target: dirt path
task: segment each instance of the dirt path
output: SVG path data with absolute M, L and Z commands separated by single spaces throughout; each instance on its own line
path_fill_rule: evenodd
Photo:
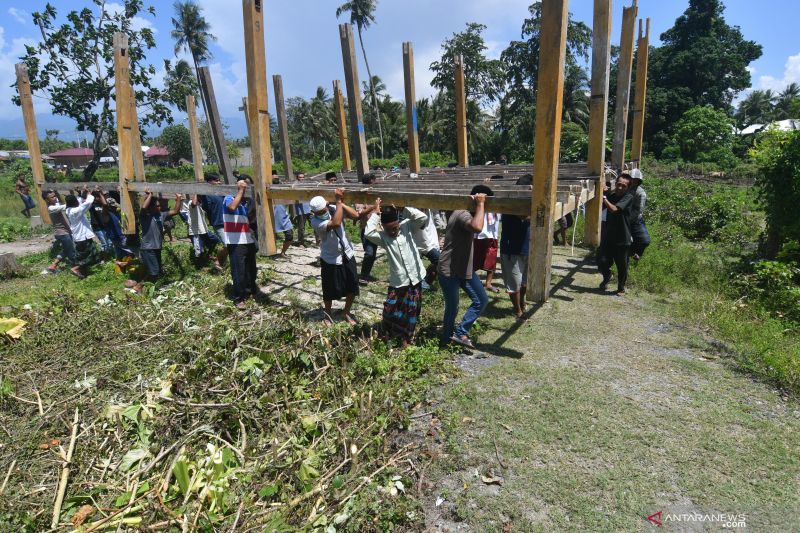
M 28 239 L 9 242 L 0 242 L 0 254 L 11 253 L 18 257 L 31 254 L 49 250 L 53 242 L 53 237 L 49 234 Z
M 480 342 L 490 357 L 459 357 L 465 375 L 443 389 L 433 417 L 423 417 L 417 424 L 428 435 L 447 435 L 447 440 L 430 451 L 436 458 L 426 472 L 423 489 L 428 531 L 654 531 L 659 529 L 646 518 L 659 512 L 665 531 L 796 531 L 800 529 L 800 454 L 800 406 L 777 391 L 736 371 L 732 362 L 717 352 L 704 332 L 674 323 L 667 316 L 664 303 L 648 295 L 630 294 L 624 298 L 598 294 L 594 288 L 599 280 L 591 265 L 580 259 L 559 255 L 554 273 L 563 276 L 552 299 L 521 326 L 508 318 L 510 308 L 503 293 L 492 297 Z M 721 522 L 694 522 L 676 515 L 693 513 L 743 515 L 747 528 L 724 529 Z

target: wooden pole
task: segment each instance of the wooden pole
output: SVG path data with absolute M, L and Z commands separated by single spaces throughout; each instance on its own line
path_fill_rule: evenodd
M 136 234 L 136 223 L 134 207 L 135 201 L 134 195 L 128 190 L 128 183 L 134 179 L 135 175 L 134 166 L 133 141 L 132 137 L 134 133 L 131 114 L 130 93 L 128 35 L 117 31 L 114 35 L 114 57 L 117 127 L 117 133 L 119 150 L 118 157 L 119 182 L 120 190 L 123 234 Z
M 611 38 L 612 26 L 612 0 L 595 0 L 594 5 L 591 94 L 590 106 L 588 160 L 588 170 L 591 175 L 600 176 L 599 188 L 594 197 L 586 205 L 586 221 L 584 239 L 589 246 L 599 246 L 601 233 L 602 194 L 606 149 L 606 131 L 609 94 Z
M 405 88 L 406 112 L 408 145 L 409 165 L 410 172 L 416 173 L 420 172 L 419 138 L 418 133 L 418 118 L 416 104 L 414 57 L 413 44 L 410 42 L 404 42 L 403 47 L 404 76 Z
M 272 166 L 266 73 L 266 59 L 264 35 L 264 21 L 261 0 L 243 0 L 243 11 L 248 92 L 248 103 L 246 107 L 249 113 L 250 140 L 253 157 L 254 200 L 257 210 L 259 253 L 263 255 L 274 255 L 277 251 L 273 226 L 273 211 L 267 188 L 272 182 Z
M 535 149 L 531 214 L 531 239 L 528 269 L 529 279 L 527 297 L 537 303 L 544 303 L 549 297 L 551 273 L 552 243 L 552 230 L 556 203 L 557 181 L 563 105 L 563 94 L 566 40 L 568 21 L 568 0 L 545 0 L 542 5 L 542 23 L 536 110 Z
M 624 168 L 629 105 L 634 43 L 634 34 L 636 19 L 638 11 L 637 0 L 633 0 L 632 6 L 623 9 L 623 15 L 620 52 L 618 63 L 618 71 L 616 101 L 616 107 L 612 153 L 612 164 L 615 168 L 620 170 Z
M 369 171 L 369 164 L 364 125 L 355 47 L 351 24 L 341 24 L 339 27 L 341 44 L 350 118 L 351 135 L 354 140 L 356 155 L 356 168 L 360 181 Z
M 192 151 L 194 175 L 197 182 L 204 182 L 204 173 L 202 151 L 198 126 L 197 121 L 195 97 L 192 95 L 186 95 L 186 104 L 189 126 Z
M 248 103 L 248 97 L 242 97 L 242 107 L 239 108 L 239 111 L 243 111 L 244 113 L 247 131 L 248 131 L 248 138 L 250 135 L 249 110 Z
M 350 156 L 349 141 L 345 113 L 344 97 L 341 88 L 341 83 L 338 79 L 333 81 L 334 101 L 336 121 L 339 135 L 340 148 L 342 159 L 342 167 L 343 171 L 348 172 L 352 170 L 352 165 Z
M 132 85 L 129 85 L 129 98 L 132 130 L 131 142 L 132 140 L 132 150 L 134 165 L 134 181 L 146 182 L 146 177 L 144 167 L 144 154 L 142 150 L 141 135 L 138 119 L 138 114 L 136 106 L 135 91 Z
M 208 67 L 199 67 L 199 86 L 207 106 L 208 119 L 217 155 L 218 164 L 220 172 L 225 178 L 226 183 L 231 184 L 235 183 L 230 163 L 220 115 L 215 98 L 212 79 Z
M 637 69 L 633 117 L 633 136 L 631 154 L 631 161 L 636 163 L 637 167 L 640 167 L 643 145 L 643 138 L 644 120 L 646 105 L 647 79 L 648 72 L 650 25 L 650 18 L 646 18 L 646 32 L 643 32 L 641 18 L 639 26 L 639 35 L 637 47 Z
M 294 181 L 294 177 L 289 137 L 288 125 L 285 106 L 282 79 L 281 75 L 274 75 L 273 78 L 277 119 L 280 142 L 284 160 L 285 168 L 285 176 L 288 181 Z
M 464 63 L 463 56 L 459 55 L 455 57 L 455 84 L 457 141 L 458 159 L 458 167 L 469 167 L 467 128 L 466 99 L 464 67 Z
M 36 120 L 32 99 L 32 94 L 27 67 L 24 63 L 18 63 L 15 67 L 18 87 L 28 145 L 28 149 L 33 179 L 34 198 L 43 223 L 50 224 L 51 222 L 46 203 L 42 197 L 42 189 L 45 179 Z

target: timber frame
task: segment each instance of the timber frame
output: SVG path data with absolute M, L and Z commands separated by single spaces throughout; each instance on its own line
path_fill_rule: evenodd
M 559 164 L 568 0 L 542 0 L 542 46 L 540 51 L 534 165 L 469 166 L 468 157 L 464 63 L 457 57 L 454 85 L 458 100 L 457 112 L 458 168 L 420 168 L 412 43 L 403 43 L 403 52 L 410 169 L 393 172 L 377 171 L 375 183 L 364 185 L 362 180 L 369 170 L 352 27 L 348 24 L 339 25 L 351 134 L 346 131 L 344 95 L 339 81 L 334 81 L 334 98 L 344 166 L 333 185 L 311 178 L 301 182 L 291 181 L 272 185 L 263 16 L 261 0 L 242 0 L 249 95 L 244 106 L 254 157 L 254 184 L 246 191 L 258 207 L 258 239 L 261 252 L 270 256 L 276 252 L 272 221 L 274 204 L 291 204 L 321 195 L 332 202 L 335 188 L 344 188 L 346 202 L 372 203 L 379 197 L 386 203 L 444 210 L 475 209 L 469 190 L 478 183 L 487 183 L 496 193 L 486 201 L 487 212 L 531 217 L 528 299 L 538 303 L 546 302 L 551 292 L 550 278 L 553 222 L 581 206 L 587 206 L 586 243 L 599 246 L 601 201 L 605 171 L 606 118 L 608 109 L 612 0 L 594 0 L 594 19 L 588 163 Z M 202 175 L 193 98 L 188 101 L 195 165 L 195 182 L 147 184 L 138 176 L 134 134 L 135 96 L 127 81 L 126 35 L 115 36 L 118 104 L 117 115 L 120 144 L 120 185 L 126 231 L 134 227 L 134 196 L 147 186 L 155 193 L 220 195 L 235 194 L 235 185 L 211 185 L 200 182 Z M 625 159 L 624 147 L 627 119 L 637 1 L 624 10 L 622 54 L 619 81 L 617 118 L 612 163 L 622 169 Z M 641 154 L 641 133 L 643 129 L 649 20 L 646 33 L 640 27 L 632 163 L 637 164 Z M 284 154 L 290 154 L 283 102 L 282 80 L 277 75 L 274 80 Z M 57 183 L 50 186 L 59 191 L 69 191 L 84 185 L 79 183 Z M 532 185 L 516 185 L 518 177 L 532 174 Z M 355 170 L 351 170 L 350 143 L 355 151 Z M 217 110 L 212 96 L 205 91 L 210 108 Z M 26 124 L 34 117 L 32 108 L 25 111 Z

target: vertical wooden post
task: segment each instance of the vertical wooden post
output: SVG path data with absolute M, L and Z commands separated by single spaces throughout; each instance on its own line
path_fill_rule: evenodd
M 18 87 L 28 145 L 28 149 L 33 177 L 33 185 L 34 197 L 42 222 L 49 225 L 51 222 L 46 203 L 42 197 L 42 187 L 45 181 L 36 120 L 32 99 L 32 94 L 27 67 L 24 63 L 18 63 L 15 67 Z
M 458 158 L 458 165 L 465 168 L 469 166 L 467 126 L 465 81 L 463 56 L 459 55 L 454 58 L 455 68 L 455 85 L 457 142 Z
M 197 120 L 195 98 L 193 95 L 186 95 L 186 104 L 189 126 L 192 151 L 194 175 L 197 182 L 204 182 L 204 173 L 202 151 Z
M 369 165 L 365 134 L 359 80 L 352 27 L 349 23 L 339 25 L 341 44 L 350 118 L 351 136 L 354 140 L 356 155 L 356 169 L 360 181 L 369 171 Z
M 641 159 L 643 146 L 643 135 L 646 100 L 647 83 L 649 52 L 650 26 L 650 18 L 646 18 L 646 32 L 643 32 L 641 18 L 639 26 L 639 34 L 637 48 L 637 69 L 633 117 L 633 136 L 631 154 L 631 159 L 639 168 Z
M 344 98 L 341 88 L 341 82 L 338 80 L 334 80 L 333 83 L 335 115 L 339 136 L 340 147 L 342 160 L 342 171 L 352 171 L 352 165 L 350 156 L 349 139 L 347 128 L 345 113 Z
M 244 113 L 247 131 L 248 131 L 248 138 L 250 135 L 249 110 L 248 103 L 248 97 L 242 97 L 242 107 L 239 108 L 239 111 L 243 111 Z
M 261 0 L 243 0 L 243 11 L 248 92 L 248 103 L 250 138 L 253 157 L 254 199 L 257 210 L 259 253 L 263 255 L 273 255 L 277 252 L 273 227 L 273 211 L 267 188 L 272 182 L 272 164 L 270 134 L 270 119 L 268 109 L 265 44 L 264 35 L 263 4 Z
M 288 125 L 285 106 L 282 79 L 281 75 L 274 75 L 273 78 L 278 129 L 285 167 L 285 172 L 284 174 L 288 181 L 293 181 L 294 177 L 289 137 Z
M 629 105 L 632 70 L 635 23 L 638 11 L 637 0 L 633 0 L 632 6 L 623 9 L 623 15 L 617 83 L 616 104 L 612 157 L 612 165 L 619 170 L 624 168 Z
M 132 152 L 134 164 L 134 181 L 145 182 L 146 178 L 144 167 L 144 154 L 142 150 L 141 135 L 138 119 L 138 114 L 136 106 L 135 90 L 132 85 L 129 85 L 129 98 L 130 107 L 132 132 L 131 138 L 132 146 Z
M 129 235 L 136 233 L 136 222 L 134 209 L 135 199 L 132 193 L 128 189 L 128 182 L 134 179 L 135 174 L 134 169 L 133 138 L 133 127 L 131 117 L 129 63 L 128 35 L 117 31 L 113 38 L 115 56 L 114 56 L 117 132 L 119 150 L 118 159 L 119 180 L 122 217 L 122 232 Z
M 403 45 L 404 77 L 405 85 L 406 115 L 408 144 L 409 168 L 412 173 L 420 173 L 419 139 L 418 132 L 418 119 L 416 103 L 414 60 L 413 44 L 406 41 Z
M 602 189 L 604 182 L 604 175 L 606 144 L 606 132 L 609 92 L 612 19 L 612 0 L 594 0 L 591 91 L 589 129 L 588 164 L 589 175 L 600 176 L 600 180 L 596 185 L 594 198 L 586 204 L 586 221 L 584 239 L 589 246 L 599 246 L 601 230 L 602 196 Z
M 535 146 L 532 199 L 530 255 L 528 265 L 529 280 L 527 297 L 537 303 L 543 303 L 549 298 L 551 271 L 552 245 L 552 231 L 556 198 L 562 116 L 566 42 L 568 22 L 568 0 L 545 0 L 542 5 L 542 21 L 536 113 Z
M 234 184 L 235 182 L 232 172 L 232 168 L 229 161 L 228 153 L 220 116 L 215 98 L 212 79 L 208 67 L 199 67 L 199 86 L 207 106 L 208 119 L 217 155 L 219 169 L 227 184 Z

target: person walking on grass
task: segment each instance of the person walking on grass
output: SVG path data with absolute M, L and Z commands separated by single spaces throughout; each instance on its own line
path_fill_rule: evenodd
M 420 255 L 429 260 L 429 265 L 426 270 L 426 275 L 422 282 L 422 286 L 423 290 L 432 290 L 432 286 L 436 278 L 436 271 L 441 253 L 440 248 L 436 222 L 439 217 L 438 212 L 434 213 L 432 209 L 427 209 L 422 212 L 427 215 L 427 223 L 422 227 L 412 226 L 412 235 Z
M 518 319 L 523 317 L 525 309 L 525 294 L 527 287 L 527 279 L 528 257 L 530 241 L 530 218 L 504 214 L 501 220 L 500 247 L 500 256 L 502 267 L 502 271 L 506 289 L 510 297 L 515 314 Z
M 196 262 L 205 261 L 205 258 L 212 253 L 219 242 L 216 233 L 209 231 L 206 221 L 206 214 L 201 206 L 198 195 L 193 195 L 189 198 L 185 198 L 180 194 L 176 194 L 175 198 L 176 200 L 175 206 L 171 212 L 173 217 L 178 213 L 186 222 L 188 235 L 192 244 L 193 250 L 193 256 Z M 216 263 L 216 267 L 221 271 L 221 267 Z
M 598 265 L 603 278 L 599 287 L 601 291 L 605 291 L 611 279 L 611 267 L 614 263 L 617 268 L 617 294 L 621 296 L 625 294 L 625 285 L 627 280 L 630 251 L 632 240 L 630 219 L 634 196 L 630 189 L 630 177 L 629 173 L 624 173 L 617 179 L 615 190 L 610 194 L 603 197 L 603 203 L 607 210 L 607 216 L 605 233 L 599 249 Z
M 224 242 L 227 247 L 230 259 L 233 290 L 233 301 L 236 308 L 241 310 L 246 308 L 245 300 L 250 297 L 257 297 L 261 295 L 257 285 L 256 243 L 250 228 L 247 203 L 245 199 L 245 194 L 248 184 L 246 180 L 240 180 L 236 183 L 238 188 L 235 196 L 228 195 L 223 198 L 223 224 Z
M 145 268 L 147 281 L 155 281 L 163 274 L 162 253 L 164 234 L 162 212 L 159 198 L 153 195 L 149 188 L 146 189 L 140 212 L 140 228 L 141 232 L 140 243 L 140 258 Z
M 224 196 L 218 195 L 204 195 L 200 197 L 200 201 L 203 211 L 207 214 L 209 221 L 219 242 L 225 244 L 224 233 L 223 206 Z M 216 255 L 215 267 L 221 272 L 228 255 L 228 250 L 224 244 Z M 221 185 L 221 179 L 219 175 L 215 173 L 206 173 L 204 177 L 205 181 L 212 185 Z
M 362 260 L 359 282 L 362 286 L 378 280 L 370 274 L 373 268 L 377 255 L 377 245 L 365 237 L 366 224 L 375 206 L 360 204 L 356 204 L 355 209 L 359 216 L 360 237 L 364 253 Z M 376 176 L 372 172 L 363 177 L 362 183 L 367 186 L 376 182 Z
M 488 304 L 488 298 L 485 289 L 473 267 L 473 250 L 474 236 L 482 231 L 485 218 L 484 206 L 487 195 L 492 190 L 484 185 L 476 185 L 471 192 L 475 205 L 474 212 L 463 210 L 454 211 L 449 216 L 437 272 L 444 297 L 444 309 L 443 326 L 440 340 L 442 344 L 456 343 L 469 348 L 475 348 L 468 335 L 472 326 Z M 458 326 L 454 328 L 459 306 L 459 292 L 462 288 L 473 301 Z
M 116 262 L 135 256 L 134 252 L 127 246 L 127 238 L 122 231 L 118 203 L 111 194 L 106 195 L 104 191 L 98 188 L 95 194 L 99 200 L 104 212 L 103 220 L 105 237 L 113 248 Z
M 298 202 L 300 201 L 294 203 L 295 217 L 295 221 L 294 222 L 297 228 L 298 236 L 297 245 L 304 248 L 306 247 L 305 236 L 305 229 L 307 222 L 310 227 L 312 222 L 310 222 L 312 215 L 309 203 L 307 202 Z M 298 173 L 296 176 L 296 181 L 301 182 L 305 180 L 305 173 Z M 312 227 L 312 234 L 314 234 L 315 244 L 319 246 L 318 238 Z
M 294 236 L 293 231 L 293 226 L 285 205 L 279 204 L 274 205 L 274 215 L 275 233 L 283 236 L 283 242 L 281 251 L 278 256 L 283 259 L 288 259 L 287 252 L 292 245 Z
M 492 286 L 492 282 L 496 269 L 498 250 L 498 235 L 499 215 L 492 213 L 485 213 L 483 227 L 481 231 L 475 235 L 473 262 L 473 271 L 485 270 L 487 273 L 484 287 L 493 292 L 499 292 L 499 289 Z M 492 197 L 494 194 L 488 186 L 483 186 L 487 192 L 485 194 Z
M 631 187 L 634 197 L 630 217 L 632 240 L 631 250 L 632 258 L 636 261 L 640 260 L 651 241 L 643 216 L 646 204 L 647 194 L 642 186 L 643 178 L 643 173 L 638 169 L 632 169 L 629 174 L 631 178 Z
M 88 189 L 84 187 L 79 197 L 73 194 L 65 196 L 65 202 L 66 206 L 65 213 L 69 222 L 75 249 L 75 264 L 71 269 L 71 273 L 82 280 L 91 266 L 99 262 L 99 254 L 94 240 L 95 236 L 91 229 L 90 223 L 87 217 L 87 212 L 93 206 L 94 196 L 88 193 Z
M 358 273 L 354 250 L 344 230 L 344 216 L 356 220 L 360 217 L 353 208 L 344 203 L 344 189 L 336 188 L 335 193 L 335 207 L 329 205 L 321 195 L 311 199 L 310 206 L 312 212 L 311 225 L 320 241 L 320 262 L 323 298 L 325 317 L 323 322 L 327 325 L 332 325 L 332 301 L 346 298 L 343 311 L 345 320 L 351 325 L 355 325 L 357 321 L 351 310 L 354 299 L 359 293 Z
M 57 274 L 60 263 L 66 260 L 71 267 L 74 267 L 76 263 L 76 253 L 69 221 L 66 215 L 66 205 L 61 203 L 59 195 L 53 190 L 49 190 L 44 193 L 43 198 L 48 206 L 48 210 L 51 220 L 55 240 L 53 244 L 53 250 L 56 254 L 53 262 L 42 273 Z
M 364 235 L 372 244 L 385 248 L 390 268 L 389 287 L 382 314 L 382 327 L 385 335 L 399 340 L 403 348 L 412 343 L 422 304 L 422 284 L 426 272 L 413 237 L 414 228 L 421 229 L 428 223 L 428 215 L 416 209 L 407 207 L 402 210 L 402 222 L 400 218 L 401 211 L 393 206 L 381 209 L 381 201 L 379 197 L 375 203 L 373 211 L 367 222 Z
M 30 218 L 31 214 L 30 211 L 35 209 L 36 205 L 31 196 L 29 187 L 26 181 L 25 174 L 21 173 L 17 175 L 17 179 L 15 185 L 15 191 L 20 197 L 23 203 L 23 208 L 21 212 L 25 217 Z

